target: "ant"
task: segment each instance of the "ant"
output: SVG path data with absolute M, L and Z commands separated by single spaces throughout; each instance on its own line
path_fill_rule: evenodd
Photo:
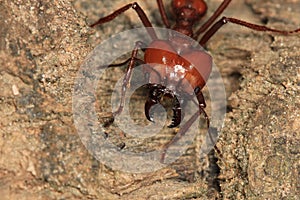
M 111 21 L 118 16 L 130 9 L 134 10 L 143 24 L 152 40 L 150 44 L 146 45 L 141 42 L 137 42 L 132 52 L 131 57 L 124 62 L 119 64 L 111 65 L 108 67 L 122 66 L 122 64 L 128 63 L 126 74 L 122 84 L 121 98 L 119 107 L 117 111 L 113 113 L 114 116 L 120 114 L 123 109 L 126 90 L 129 86 L 131 75 L 136 63 L 141 62 L 147 66 L 143 68 L 149 91 L 148 99 L 145 104 L 145 116 L 149 121 L 154 122 L 153 117 L 150 113 L 151 107 L 159 103 L 166 96 L 174 99 L 172 123 L 167 127 L 171 128 L 179 126 L 181 122 L 183 113 L 181 107 L 186 99 L 190 100 L 194 94 L 197 98 L 198 109 L 180 129 L 178 133 L 163 148 L 161 159 L 163 163 L 166 152 L 170 146 L 181 138 L 200 115 L 203 114 L 207 123 L 208 130 L 210 130 L 209 125 L 209 118 L 205 111 L 206 103 L 202 91 L 211 72 L 212 66 L 212 57 L 203 51 L 194 48 L 190 40 L 180 36 L 182 34 L 199 42 L 199 46 L 205 46 L 211 37 L 222 27 L 228 23 L 236 24 L 257 31 L 266 31 L 286 35 L 300 32 L 300 28 L 292 31 L 287 31 L 274 29 L 261 25 L 254 24 L 234 18 L 228 17 L 223 17 L 217 21 L 217 19 L 229 5 L 232 0 L 224 0 L 208 20 L 196 31 L 193 30 L 194 25 L 206 14 L 207 9 L 207 5 L 204 0 L 172 0 L 171 4 L 173 12 L 175 16 L 175 25 L 171 26 L 162 0 L 157 0 L 157 3 L 163 24 L 167 28 L 180 33 L 181 34 L 171 34 L 167 40 L 160 40 L 157 36 L 150 21 L 141 7 L 136 2 L 127 4 L 106 17 L 101 18 L 90 26 L 93 27 Z M 137 58 L 138 50 L 144 51 L 144 59 L 142 60 Z M 187 86 L 188 85 L 192 86 L 192 90 Z

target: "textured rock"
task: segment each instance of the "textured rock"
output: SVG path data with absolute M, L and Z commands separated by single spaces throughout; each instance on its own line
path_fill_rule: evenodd
M 201 172 L 199 161 L 195 157 L 186 156 L 173 165 L 158 171 L 146 174 L 133 174 L 112 170 L 92 157 L 81 142 L 73 123 L 72 112 L 72 95 L 74 80 L 82 62 L 95 46 L 114 33 L 141 25 L 134 12 L 130 11 L 109 24 L 95 29 L 87 28 L 89 23 L 131 1 L 103 1 L 87 0 L 65 1 L 14 1 L 2 0 L 0 6 L 0 28 L 0 109 L 2 116 L 0 120 L 0 199 L 89 199 L 205 199 L 209 198 L 240 199 L 296 199 L 299 192 L 299 149 L 300 143 L 299 128 L 299 58 L 300 36 L 281 36 L 255 32 L 229 24 L 211 39 L 208 48 L 223 76 L 229 101 L 229 108 L 220 140 L 217 145 L 220 151 L 217 155 L 220 168 L 219 181 L 201 178 L 189 171 Z M 245 2 L 233 2 L 224 15 L 240 18 L 257 23 L 266 22 L 268 26 L 284 29 L 293 29 L 300 26 L 300 1 L 271 0 L 267 1 L 248 0 Z M 157 12 L 155 1 L 140 2 L 152 21 L 158 22 Z M 209 14 L 221 2 L 215 0 L 209 2 Z M 153 141 L 148 148 L 154 148 L 161 142 Z M 126 139 L 129 145 L 135 144 L 136 140 Z M 110 137 L 120 138 L 121 133 L 116 133 Z M 136 116 L 143 116 L 143 109 Z M 111 76 L 111 80 L 117 80 L 117 77 Z

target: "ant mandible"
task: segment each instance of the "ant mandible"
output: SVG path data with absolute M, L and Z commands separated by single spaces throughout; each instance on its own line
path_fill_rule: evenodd
M 168 96 L 174 99 L 172 123 L 167 127 L 176 127 L 181 124 L 182 114 L 181 105 L 184 99 L 179 96 L 179 89 L 187 96 L 191 97 L 194 93 L 198 101 L 198 106 L 199 110 L 193 114 L 189 120 L 183 125 L 173 139 L 164 146 L 161 159 L 163 162 L 167 150 L 170 146 L 181 138 L 202 112 L 206 120 L 208 130 L 209 128 L 209 118 L 205 111 L 206 104 L 201 90 L 205 85 L 211 72 L 212 66 L 212 58 L 204 51 L 196 50 L 189 41 L 177 35 L 173 35 L 167 40 L 159 40 L 150 21 L 141 7 L 136 2 L 125 5 L 111 14 L 98 20 L 91 27 L 112 21 L 113 19 L 131 8 L 136 12 L 153 41 L 147 46 L 140 42 L 137 42 L 132 52 L 131 57 L 122 64 L 129 63 L 127 69 L 122 85 L 121 97 L 120 104 L 117 111 L 113 113 L 114 116 L 120 114 L 123 109 L 126 90 L 129 86 L 129 82 L 136 62 L 140 61 L 149 66 L 144 68 L 145 77 L 148 81 L 149 93 L 149 97 L 145 104 L 145 114 L 147 119 L 153 122 L 153 118 L 150 112 L 151 107 L 159 103 L 164 96 Z M 166 28 L 171 29 L 192 38 L 197 41 L 201 35 L 199 44 L 204 47 L 209 39 L 222 27 L 227 23 L 231 23 L 243 26 L 258 31 L 267 31 L 286 35 L 300 32 L 300 29 L 290 31 L 286 31 L 269 28 L 265 26 L 254 24 L 234 18 L 228 17 L 223 17 L 217 21 L 217 19 L 230 4 L 231 0 L 224 0 L 209 19 L 197 30 L 193 32 L 193 26 L 206 14 L 207 8 L 205 1 L 201 0 L 171 0 L 172 8 L 175 15 L 175 25 L 171 27 L 162 0 L 156 0 L 162 20 Z M 144 59 L 142 60 L 137 58 L 138 49 L 144 50 Z M 173 90 L 166 87 L 166 79 L 169 85 L 173 86 Z M 187 85 L 192 86 L 193 90 L 192 92 Z M 110 67 L 117 66 L 121 66 L 121 64 L 108 66 Z

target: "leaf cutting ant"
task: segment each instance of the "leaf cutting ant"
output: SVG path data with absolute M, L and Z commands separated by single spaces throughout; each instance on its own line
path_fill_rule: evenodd
M 105 17 L 101 18 L 90 26 L 93 27 L 109 22 L 129 9 L 133 9 L 137 14 L 147 31 L 152 40 L 150 44 L 146 45 L 141 42 L 137 42 L 132 52 L 131 57 L 122 64 L 128 63 L 125 77 L 122 84 L 121 98 L 119 107 L 117 111 L 113 113 L 114 116 L 120 114 L 123 109 L 126 90 L 129 86 L 130 79 L 136 62 L 141 61 L 148 66 L 144 68 L 145 77 L 148 81 L 149 93 L 148 99 L 145 104 L 145 113 L 147 120 L 154 122 L 153 117 L 150 111 L 151 107 L 161 102 L 162 97 L 167 96 L 176 100 L 172 108 L 173 112 L 172 122 L 168 127 L 172 128 L 179 126 L 182 120 L 182 112 L 181 105 L 184 105 L 185 98 L 181 98 L 180 93 L 188 97 L 195 95 L 198 101 L 198 109 L 185 124 L 182 125 L 179 131 L 170 142 L 165 145 L 162 153 L 161 160 L 163 163 L 166 152 L 170 146 L 181 138 L 195 121 L 201 113 L 206 119 L 208 130 L 209 128 L 209 118 L 205 111 L 206 104 L 202 91 L 211 72 L 212 66 L 212 57 L 205 52 L 194 48 L 189 40 L 176 34 L 171 35 L 167 40 L 162 40 L 158 38 L 151 23 L 143 10 L 135 1 L 122 7 Z M 166 28 L 171 29 L 187 36 L 199 42 L 200 46 L 205 46 L 211 37 L 222 27 L 228 23 L 236 24 L 257 31 L 266 31 L 286 35 L 300 32 L 300 28 L 295 30 L 289 31 L 279 30 L 247 22 L 236 18 L 226 17 L 217 20 L 232 0 L 224 0 L 206 22 L 196 31 L 193 30 L 194 25 L 199 22 L 206 13 L 207 9 L 207 4 L 202 0 L 172 0 L 171 4 L 176 23 L 172 27 L 168 19 L 164 5 L 162 0 L 157 0 L 157 4 L 162 21 Z M 144 60 L 137 59 L 138 50 L 144 50 Z M 116 64 L 108 67 L 121 66 L 121 64 Z M 193 90 L 186 86 L 191 85 Z M 165 85 L 171 86 L 171 89 Z

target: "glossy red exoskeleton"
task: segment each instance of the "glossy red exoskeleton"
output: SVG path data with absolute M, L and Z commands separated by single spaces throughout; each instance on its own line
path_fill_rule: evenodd
M 144 68 L 145 77 L 147 78 L 149 90 L 149 97 L 145 104 L 145 114 L 148 120 L 153 121 L 153 116 L 149 113 L 152 106 L 159 103 L 163 96 L 168 96 L 175 99 L 173 107 L 174 116 L 169 127 L 176 127 L 181 123 L 182 117 L 182 111 L 180 105 L 184 105 L 184 100 L 190 98 L 182 98 L 180 94 L 187 96 L 196 95 L 198 101 L 199 109 L 186 123 L 181 126 L 180 130 L 174 138 L 164 147 L 162 155 L 163 160 L 168 147 L 182 137 L 188 129 L 202 112 L 205 117 L 209 128 L 209 119 L 205 111 L 206 104 L 201 90 L 205 85 L 209 77 L 212 67 L 212 57 L 205 52 L 194 48 L 189 40 L 176 34 L 171 35 L 168 40 L 160 40 L 157 36 L 149 20 L 141 7 L 136 2 L 125 5 L 106 17 L 101 18 L 90 27 L 93 27 L 108 22 L 129 9 L 134 9 L 145 27 L 149 28 L 147 30 L 152 40 L 150 44 L 145 46 L 142 42 L 137 42 L 131 56 L 126 62 L 129 62 L 125 77 L 123 81 L 120 106 L 114 114 L 118 114 L 122 112 L 126 90 L 129 85 L 129 81 L 136 61 L 140 61 L 149 66 Z M 171 4 L 176 22 L 174 26 L 170 25 L 162 0 L 156 0 L 162 20 L 165 27 L 173 30 L 192 38 L 197 41 L 200 37 L 199 44 L 204 47 L 208 40 L 224 25 L 228 22 L 246 27 L 258 31 L 267 31 L 282 34 L 300 33 L 300 29 L 289 31 L 278 30 L 246 22 L 235 18 L 223 17 L 217 21 L 217 19 L 227 7 L 232 0 L 224 0 L 213 14 L 199 29 L 194 32 L 193 27 L 205 14 L 207 10 L 207 4 L 202 0 L 173 0 Z M 144 49 L 144 59 L 142 60 L 137 58 L 138 49 Z M 192 87 L 192 91 L 188 85 Z

